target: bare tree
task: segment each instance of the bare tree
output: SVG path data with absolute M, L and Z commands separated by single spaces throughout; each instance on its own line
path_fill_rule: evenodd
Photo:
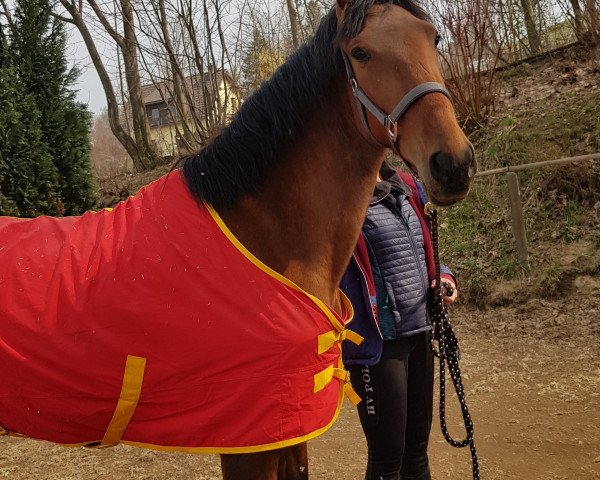
M 254 90 L 265 80 L 270 77 L 277 67 L 283 63 L 286 57 L 291 51 L 293 47 L 289 29 L 286 22 L 289 17 L 287 6 L 281 9 L 274 10 L 267 2 L 262 3 L 257 2 L 249 6 L 244 24 L 244 42 L 242 50 L 242 67 L 243 74 L 241 79 L 242 85 L 247 92 Z
M 600 0 L 584 0 L 582 1 L 584 9 L 581 15 L 583 20 L 582 23 L 582 31 L 579 32 L 579 36 L 582 41 L 596 46 L 600 45 Z
M 13 21 L 11 11 L 8 6 L 8 4 L 6 0 L 0 0 L 0 17 L 4 16 L 10 29 L 13 25 Z
M 536 23 L 534 11 L 534 0 L 520 0 L 521 7 L 523 12 L 529 46 L 530 53 L 536 54 L 541 52 L 541 42 L 538 24 Z
M 600 45 L 600 0 L 555 0 L 556 5 L 561 8 L 571 22 L 577 39 L 584 44 L 596 45 Z
M 583 14 L 582 9 L 580 5 L 579 0 L 569 0 L 572 7 L 573 14 L 576 34 L 577 34 L 578 38 L 581 38 L 585 32 Z
M 441 56 L 443 65 L 458 113 L 466 129 L 471 130 L 486 124 L 495 109 L 496 97 L 495 69 L 499 61 L 502 43 L 497 26 L 494 22 L 494 14 L 491 2 L 487 0 L 463 0 L 463 1 L 440 4 L 436 4 L 435 14 L 448 37 L 445 41 L 445 50 Z
M 212 134 L 226 124 L 240 96 L 235 78 L 237 59 L 230 54 L 230 44 L 239 44 L 240 28 L 237 21 L 225 21 L 224 11 L 229 2 L 218 1 L 172 0 L 150 0 L 146 3 L 142 2 L 137 7 L 138 20 L 142 26 L 140 56 L 144 64 L 145 73 L 166 105 L 173 105 L 169 110 L 172 126 L 176 131 L 180 153 L 192 151 L 203 145 Z
M 298 13 L 296 4 L 294 0 L 286 0 L 287 7 L 289 15 L 291 35 L 292 35 L 293 47 L 297 49 L 300 44 L 300 27 Z
M 161 43 L 168 56 L 169 62 L 169 75 L 173 88 L 173 97 L 177 112 L 177 116 L 181 121 L 183 143 L 182 141 L 183 153 L 187 153 L 193 151 L 196 147 L 192 130 L 188 122 L 188 103 L 184 93 L 185 83 L 185 76 L 182 65 L 180 63 L 172 42 L 165 5 L 165 0 L 158 0 L 158 10 L 155 9 L 154 13 L 158 18 L 162 36 Z
M 89 5 L 96 13 L 101 24 L 115 41 L 120 50 L 125 62 L 126 79 L 132 108 L 135 112 L 134 116 L 134 138 L 121 126 L 119 106 L 109 73 L 96 45 L 96 41 L 89 29 L 89 22 L 90 12 L 85 12 L 83 3 L 72 0 L 59 0 L 71 18 L 58 17 L 76 26 L 83 39 L 93 63 L 97 71 L 107 99 L 108 112 L 111 128 L 114 134 L 123 145 L 132 159 L 136 170 L 141 171 L 151 168 L 156 164 L 157 158 L 151 146 L 148 132 L 149 130 L 146 117 L 140 110 L 142 110 L 139 73 L 137 69 L 137 63 L 136 44 L 133 20 L 123 22 L 126 32 L 123 36 L 117 33 L 110 24 L 94 0 L 90 0 Z M 122 4 L 127 8 L 123 18 L 131 17 L 131 3 L 127 0 L 122 0 Z
M 230 15 L 226 23 L 224 12 L 233 1 L 201 0 L 114 0 L 104 3 L 100 0 L 59 0 L 69 15 L 60 18 L 75 25 L 80 32 L 99 75 L 107 98 L 109 120 L 115 135 L 130 154 L 138 171 L 153 167 L 159 160 L 157 139 L 152 136 L 144 96 L 149 91 L 147 85 L 154 86 L 168 109 L 178 151 L 172 154 L 191 152 L 206 142 L 211 135 L 225 124 L 237 104 L 239 95 L 234 78 L 235 61 L 230 54 L 229 44 L 239 42 L 241 28 L 240 19 Z M 98 35 L 90 30 L 97 27 L 113 46 L 118 67 L 118 81 L 121 88 L 121 105 L 111 82 L 110 67 L 111 59 L 100 55 L 97 48 Z M 243 8 L 237 12 L 242 15 Z
M 596 46 L 600 45 L 600 0 L 587 0 L 586 5 L 586 9 L 588 16 L 588 21 L 590 36 L 591 43 Z

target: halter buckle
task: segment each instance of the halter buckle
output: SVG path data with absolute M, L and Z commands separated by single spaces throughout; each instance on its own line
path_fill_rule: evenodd
M 352 77 L 348 80 L 350 80 L 350 84 L 352 89 L 353 94 L 356 96 L 356 92 L 358 88 L 357 80 L 353 77 Z
M 392 121 L 391 117 L 388 115 L 385 120 L 384 125 L 386 129 L 391 143 L 395 142 L 397 138 L 397 133 L 398 129 L 397 122 Z

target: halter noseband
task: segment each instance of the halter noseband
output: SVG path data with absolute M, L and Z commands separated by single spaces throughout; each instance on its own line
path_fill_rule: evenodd
M 396 154 L 400 154 L 396 142 L 398 131 L 397 125 L 398 121 L 414 103 L 424 96 L 431 93 L 442 93 L 451 100 L 450 92 L 442 85 L 435 82 L 428 82 L 420 84 L 413 88 L 403 97 L 390 114 L 387 114 L 373 103 L 359 86 L 351 64 L 346 54 L 341 47 L 340 47 L 346 70 L 352 89 L 356 104 L 364 129 L 368 134 L 376 143 L 380 143 L 374 136 L 369 127 L 365 110 L 368 110 L 379 122 L 386 129 L 391 148 Z

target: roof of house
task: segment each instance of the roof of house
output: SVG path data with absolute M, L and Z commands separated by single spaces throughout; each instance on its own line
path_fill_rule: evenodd
M 185 95 L 190 95 L 193 99 L 193 104 L 198 114 L 204 111 L 207 99 L 212 103 L 217 93 L 216 89 L 225 81 L 232 90 L 237 93 L 237 87 L 231 75 L 223 70 L 216 70 L 218 71 L 194 75 L 185 78 Z M 151 83 L 153 84 L 142 85 L 142 99 L 145 105 L 163 102 L 171 98 L 173 91 L 173 82 L 170 80 Z
M 190 102 L 193 106 L 193 113 L 189 113 L 200 118 L 207 113 L 206 105 L 214 105 L 217 97 L 218 90 L 225 81 L 230 91 L 240 99 L 241 97 L 241 91 L 231 74 L 225 71 L 219 69 L 201 74 L 192 75 L 185 78 L 185 90 L 184 94 L 186 101 L 189 95 L 192 101 Z M 172 80 L 163 80 L 141 86 L 142 92 L 142 100 L 145 106 L 162 103 L 171 99 L 173 92 L 173 84 Z M 129 125 L 128 120 L 130 113 L 129 102 L 126 102 L 120 113 L 121 125 Z

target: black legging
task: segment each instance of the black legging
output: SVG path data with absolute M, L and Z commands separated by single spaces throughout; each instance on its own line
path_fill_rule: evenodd
M 368 443 L 368 462 L 365 480 L 429 479 L 427 449 L 432 418 L 433 386 L 433 358 L 426 333 L 421 333 L 416 335 L 384 342 L 381 360 L 375 366 L 348 366 L 353 387 L 363 400 L 358 407 L 359 417 Z

